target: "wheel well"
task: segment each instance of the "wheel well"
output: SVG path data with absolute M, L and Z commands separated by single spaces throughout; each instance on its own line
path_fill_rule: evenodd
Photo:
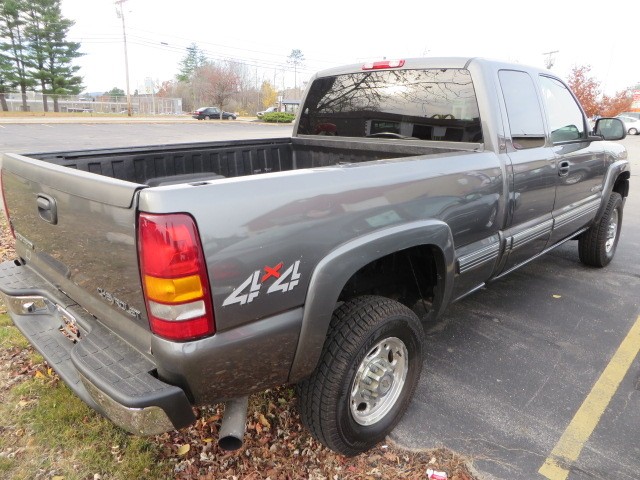
M 340 294 L 338 301 L 343 302 L 355 297 L 363 295 L 378 295 L 396 300 L 410 308 L 421 318 L 426 319 L 430 313 L 437 311 L 437 307 L 442 300 L 444 277 L 444 258 L 442 252 L 437 247 L 429 245 L 422 245 L 395 252 L 375 260 L 366 265 L 359 270 L 347 281 Z
M 629 184 L 630 172 L 624 172 L 618 176 L 614 185 L 613 191 L 619 193 L 623 198 L 628 196 L 629 188 Z

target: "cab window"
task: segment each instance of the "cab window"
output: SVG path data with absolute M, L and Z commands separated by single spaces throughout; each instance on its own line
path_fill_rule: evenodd
M 545 146 L 545 133 L 540 105 L 533 81 L 527 73 L 521 71 L 501 70 L 499 74 L 500 83 L 504 98 L 514 149 L 524 149 Z
M 586 131 L 582 111 L 569 90 L 563 83 L 554 78 L 548 77 L 544 75 L 540 77 L 540 85 L 549 121 L 549 127 L 553 143 L 559 143 L 584 139 L 586 136 Z

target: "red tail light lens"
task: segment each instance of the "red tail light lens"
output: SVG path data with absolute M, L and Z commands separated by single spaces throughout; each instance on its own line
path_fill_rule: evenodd
M 401 59 L 399 60 L 389 60 L 367 63 L 362 66 L 362 70 L 374 70 L 378 69 L 399 68 L 405 64 L 405 60 Z
M 197 227 L 193 218 L 186 214 L 169 214 L 159 215 L 140 213 L 139 218 L 138 245 L 139 250 L 141 274 L 150 325 L 152 332 L 167 339 L 181 341 L 196 339 L 216 333 L 206 265 Z

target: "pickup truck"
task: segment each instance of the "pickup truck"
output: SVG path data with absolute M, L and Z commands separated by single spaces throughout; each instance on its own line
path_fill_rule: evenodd
M 621 120 L 601 117 L 591 131 L 581 106 L 564 82 L 548 71 L 476 58 L 431 58 L 380 62 L 330 69 L 312 77 L 290 138 L 283 138 L 28 154 L 2 153 L 1 176 L 4 207 L 16 242 L 17 260 L 0 264 L 0 292 L 15 324 L 75 393 L 95 409 L 132 433 L 152 434 L 186 426 L 194 421 L 193 405 L 227 401 L 219 441 L 223 448 L 239 448 L 243 438 L 248 394 L 283 384 L 296 385 L 302 421 L 315 437 L 336 451 L 350 456 L 374 446 L 394 427 L 409 403 L 421 373 L 426 342 L 424 325 L 442 314 L 446 306 L 567 241 L 576 239 L 580 261 L 592 267 L 606 267 L 616 251 L 631 174 L 625 148 L 611 141 L 626 137 Z

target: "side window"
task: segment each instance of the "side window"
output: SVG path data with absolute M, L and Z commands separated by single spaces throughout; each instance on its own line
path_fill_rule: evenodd
M 545 76 L 540 76 L 540 84 L 544 101 L 549 119 L 549 127 L 551 131 L 551 138 L 554 143 L 579 140 L 585 137 L 586 133 L 582 111 L 565 85 L 559 81 L 553 78 Z
M 500 83 L 505 101 L 513 145 L 517 149 L 524 149 L 544 146 L 545 141 L 545 134 L 538 96 L 532 79 L 527 73 L 519 71 L 501 70 L 499 74 Z

